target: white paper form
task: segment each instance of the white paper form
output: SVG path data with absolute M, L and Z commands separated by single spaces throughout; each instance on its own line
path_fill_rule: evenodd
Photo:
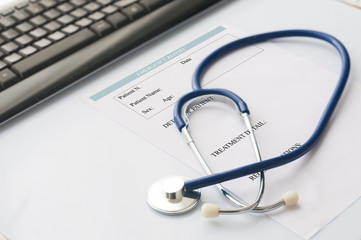
M 315 127 L 330 97 L 339 76 L 306 60 L 295 56 L 271 44 L 267 43 L 238 50 L 218 62 L 206 73 L 202 82 L 205 88 L 226 88 L 241 96 L 248 105 L 263 159 L 267 159 L 296 149 L 308 139 Z M 103 86 L 86 96 L 87 101 L 97 108 L 172 155 L 202 173 L 202 169 L 178 131 L 172 119 L 174 103 L 184 94 L 191 91 L 191 80 L 195 69 L 202 60 L 215 49 L 242 36 L 224 27 L 217 27 L 180 47 L 170 50 L 168 55 L 158 57 L 150 64 L 129 75 L 120 78 L 114 74 L 114 84 Z M 290 164 L 266 172 L 266 190 L 263 204 L 268 204 L 278 200 L 283 193 L 292 189 L 300 194 L 300 204 L 291 210 L 272 212 L 270 216 L 305 239 L 310 238 L 344 209 L 361 195 L 361 189 L 351 188 L 352 184 L 361 180 L 361 176 L 357 171 L 360 166 L 357 152 L 352 148 L 357 142 L 357 134 L 361 133 L 360 126 L 352 126 L 347 122 L 358 117 L 361 121 L 361 116 L 351 116 L 357 106 L 350 104 L 348 98 L 360 98 L 361 94 L 347 96 L 342 112 L 347 112 L 342 115 L 338 114 L 332 122 L 326 135 L 317 150 Z M 211 102 L 200 106 L 191 115 L 190 131 L 200 149 L 215 173 L 255 162 L 255 157 L 249 138 L 249 132 L 245 127 L 240 116 L 223 104 Z M 224 185 L 247 201 L 252 201 L 256 196 L 258 185 L 258 174 L 225 183 Z M 352 92 L 361 93 L 360 86 L 353 83 Z

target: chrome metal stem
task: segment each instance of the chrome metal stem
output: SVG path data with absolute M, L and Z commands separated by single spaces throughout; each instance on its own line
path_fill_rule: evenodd
M 260 202 L 264 192 L 264 176 L 261 172 L 260 181 L 260 185 L 258 194 L 256 200 L 252 204 L 246 205 L 243 204 L 237 199 L 238 197 L 234 195 L 221 184 L 215 184 L 221 191 L 231 202 L 240 207 L 239 212 L 247 212 L 252 210 L 257 207 Z M 182 133 L 185 138 L 187 143 L 194 153 L 204 169 L 208 175 L 214 174 L 213 173 L 199 150 L 196 145 L 186 126 L 182 129 Z M 260 155 L 255 137 L 251 128 L 252 141 L 255 151 L 257 160 L 260 161 Z M 246 127 L 251 126 L 248 115 L 245 117 Z M 220 214 L 221 212 L 224 210 L 220 210 Z
M 262 213 L 266 212 L 271 211 L 285 205 L 284 201 L 282 200 L 276 203 L 262 207 L 258 206 L 262 198 L 264 193 L 265 183 L 265 178 L 263 170 L 260 174 L 260 179 L 259 188 L 256 200 L 251 204 L 247 205 L 242 203 L 239 197 L 227 189 L 221 184 L 215 184 L 225 196 L 234 204 L 240 208 L 233 209 L 220 209 L 218 213 L 222 214 L 243 213 L 251 211 L 257 213 Z M 201 153 L 197 147 L 186 126 L 182 129 L 182 133 L 185 138 L 187 143 L 194 153 L 205 171 L 209 175 L 213 174 L 213 173 Z M 241 113 L 241 115 L 244 119 L 247 128 L 249 129 L 251 141 L 253 146 L 256 158 L 258 162 L 262 161 L 261 156 L 255 135 L 252 126 L 251 122 L 247 113 Z

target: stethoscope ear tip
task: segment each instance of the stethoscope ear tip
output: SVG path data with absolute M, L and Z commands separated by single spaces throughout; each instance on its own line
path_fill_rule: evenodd
M 281 199 L 284 201 L 285 205 L 286 206 L 288 207 L 296 205 L 298 203 L 299 197 L 297 193 L 298 192 L 293 191 L 289 191 L 287 192 L 283 195 Z
M 219 210 L 220 210 L 219 206 L 214 204 L 207 203 L 202 206 L 202 216 L 206 218 L 215 218 L 219 216 Z
M 1 231 L 1 228 L 0 231 L 0 240 L 10 240 L 10 239 L 5 233 Z

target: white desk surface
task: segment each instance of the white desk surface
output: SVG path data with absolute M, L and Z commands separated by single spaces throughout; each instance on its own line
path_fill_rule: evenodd
M 177 174 L 193 177 L 200 175 L 158 148 L 140 138 L 124 127 L 92 108 L 80 98 L 88 88 L 101 81 L 102 71 L 110 71 L 114 67 L 126 67 L 127 62 L 136 61 L 139 57 L 140 49 L 125 58 L 13 120 L 0 127 L 1 160 L 0 165 L 0 226 L 13 240 L 84 239 L 226 239 L 302 239 L 265 215 L 237 215 L 209 221 L 200 217 L 200 209 L 184 216 L 170 217 L 157 214 L 148 207 L 145 200 L 146 190 L 153 181 L 164 175 Z M 235 0 L 223 4 L 180 26 L 160 38 L 140 48 L 144 55 L 154 44 L 161 44 L 175 34 L 180 34 L 185 31 L 201 31 L 220 24 L 235 26 L 248 33 L 257 33 L 274 30 L 298 28 L 320 30 L 338 37 L 348 48 L 352 59 L 351 81 L 361 81 L 361 53 L 360 49 L 361 37 L 360 27 L 361 17 L 361 10 L 334 0 Z M 358 200 L 312 238 L 315 239 L 361 239 L 361 200 Z M 339 71 L 339 62 L 335 54 L 328 49 L 298 43 L 281 43 L 280 45 L 297 54 L 308 58 L 335 72 Z M 223 201 L 218 192 L 212 187 L 203 190 L 203 201 Z M 13 0 L 1 0 L 2 5 Z

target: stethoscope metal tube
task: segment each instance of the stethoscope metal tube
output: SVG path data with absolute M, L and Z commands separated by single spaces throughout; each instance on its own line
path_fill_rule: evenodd
M 243 213 L 254 210 L 259 204 L 264 194 L 265 182 L 264 172 L 260 172 L 260 177 L 259 190 L 255 201 L 249 205 L 245 205 L 240 202 L 232 193 L 225 188 L 220 183 L 216 185 L 225 196 L 232 202 L 240 208 L 230 210 L 228 209 L 219 209 L 219 213 L 236 213 L 243 212 Z M 206 172 L 209 175 L 213 174 L 213 173 L 200 152 L 197 147 L 186 126 L 182 127 L 182 133 L 185 138 L 187 143 L 192 150 Z M 250 134 L 257 161 L 261 161 L 261 158 L 257 142 L 247 113 L 241 113 L 241 116 L 244 118 L 247 128 L 250 129 Z M 263 209 L 264 208 L 258 208 Z
M 154 209 L 167 214 L 173 214 L 182 213 L 188 211 L 195 206 L 200 197 L 199 189 L 207 186 L 216 185 L 231 202 L 239 207 L 235 209 L 219 209 L 219 207 L 214 205 L 205 205 L 207 217 L 213 217 L 223 213 L 227 214 L 251 211 L 256 212 L 264 212 L 272 210 L 284 205 L 294 205 L 298 200 L 298 196 L 293 192 L 289 192 L 284 195 L 280 201 L 271 205 L 262 207 L 258 206 L 262 198 L 264 190 L 264 171 L 289 163 L 301 157 L 311 150 L 319 141 L 339 101 L 347 81 L 350 69 L 350 61 L 348 53 L 342 43 L 332 36 L 318 31 L 302 30 L 288 30 L 261 34 L 244 38 L 230 43 L 218 49 L 208 56 L 197 68 L 192 83 L 194 91 L 185 95 L 179 100 L 174 109 L 174 120 L 178 128 L 186 138 L 188 143 L 208 175 L 200 178 L 186 181 L 181 184 L 176 180 L 178 182 L 172 190 L 165 190 L 164 184 L 160 187 L 156 185 L 157 192 L 165 196 L 165 198 L 158 197 L 154 197 L 153 185 L 148 196 L 148 202 Z M 244 118 L 248 129 L 252 130 L 251 124 L 248 118 L 249 112 L 247 105 L 239 96 L 225 89 L 201 89 L 201 79 L 205 71 L 216 61 L 221 57 L 237 49 L 259 43 L 269 40 L 284 37 L 309 37 L 319 39 L 327 42 L 334 46 L 338 51 L 342 61 L 342 66 L 339 80 L 333 93 L 319 121 L 317 126 L 309 139 L 299 148 L 287 154 L 262 161 L 258 148 L 257 142 L 252 132 L 251 139 L 258 162 L 224 172 L 213 174 L 206 162 L 197 148 L 187 129 L 188 123 L 187 110 L 194 102 L 205 96 L 221 96 L 221 100 L 225 100 L 233 104 Z M 248 205 L 241 202 L 239 198 L 223 187 L 221 183 L 227 181 L 246 176 L 258 172 L 261 174 L 259 189 L 257 197 L 255 201 Z M 190 204 L 177 204 L 184 200 Z M 167 178 L 166 182 L 172 182 L 174 178 L 170 177 L 171 181 Z M 167 194 L 176 192 L 179 194 Z M 175 196 L 173 199 L 168 196 Z M 160 209 L 165 205 L 165 209 Z M 191 201 L 188 198 L 190 195 Z
M 251 122 L 248 115 L 249 111 L 245 102 L 235 94 L 230 91 L 222 89 L 201 89 L 184 95 L 178 102 L 175 111 L 179 111 L 175 115 L 175 121 L 178 126 L 182 126 L 181 131 L 187 143 L 192 150 L 206 172 L 209 176 L 213 173 L 200 152 L 197 147 L 187 128 L 189 120 L 188 122 L 187 112 L 195 106 L 212 96 L 212 100 L 223 102 L 228 104 L 235 108 L 243 118 L 247 128 L 250 132 L 251 141 L 253 146 L 257 162 L 262 161 L 257 142 L 253 131 Z M 250 211 L 258 213 L 261 213 L 273 210 L 285 205 L 285 202 L 282 200 L 272 205 L 260 207 L 259 205 L 264 193 L 265 181 L 265 176 L 263 171 L 260 173 L 258 194 L 254 202 L 249 204 L 243 204 L 238 197 L 225 188 L 219 183 L 216 185 L 225 196 L 234 204 L 239 208 L 232 209 L 219 209 L 218 206 L 207 204 L 203 206 L 202 211 L 203 215 L 207 217 L 215 217 L 221 214 L 241 213 L 245 213 Z M 197 98 L 193 96 L 197 94 Z M 179 108 L 178 105 L 183 107 Z

